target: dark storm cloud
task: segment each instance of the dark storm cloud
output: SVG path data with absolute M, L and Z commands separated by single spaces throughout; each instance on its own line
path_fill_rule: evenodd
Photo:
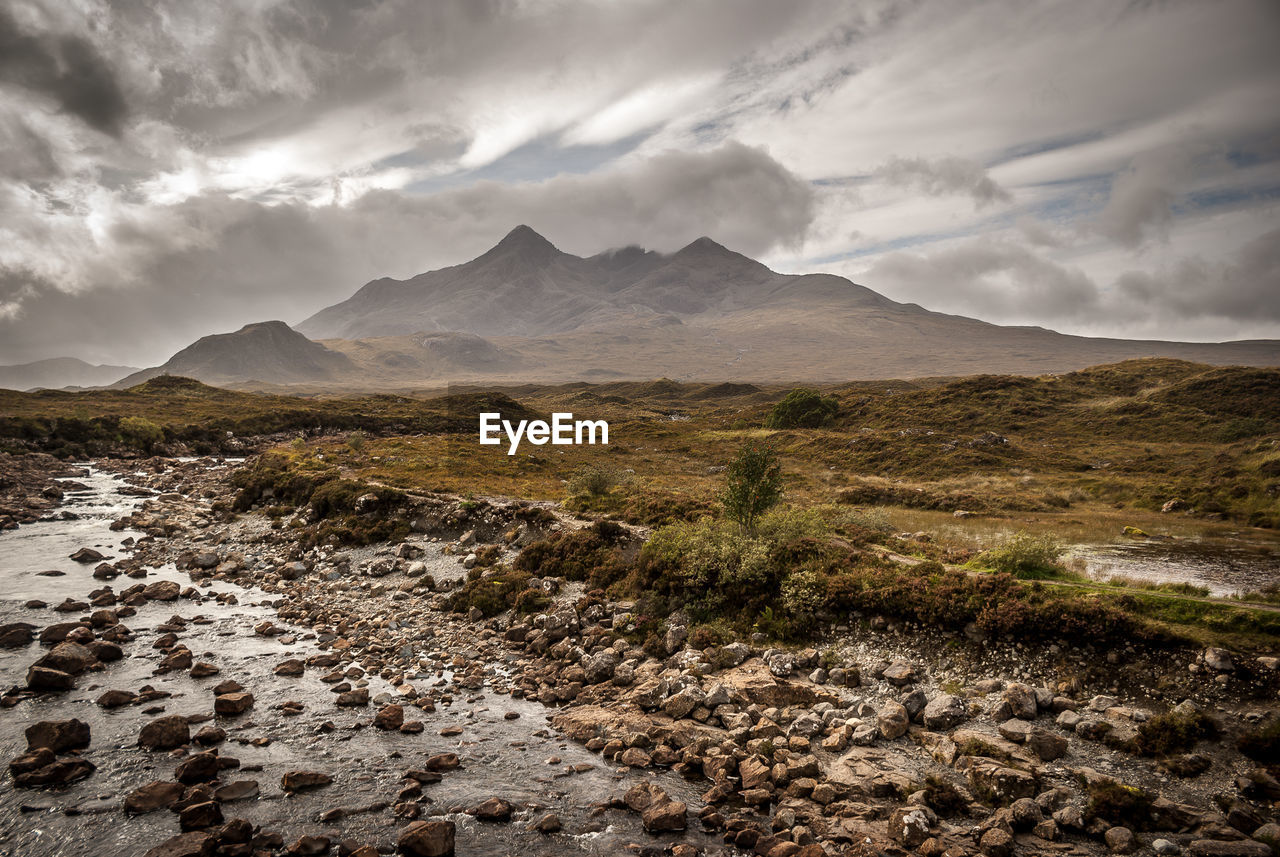
M 52 100 L 63 110 L 77 117 L 96 130 L 119 137 L 129 112 L 125 97 L 110 65 L 93 44 L 81 36 L 46 33 L 25 32 L 8 9 L 0 7 L 0 83 L 22 87 Z

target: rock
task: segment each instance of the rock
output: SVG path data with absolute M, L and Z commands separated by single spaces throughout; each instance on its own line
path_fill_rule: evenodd
M 642 812 L 641 820 L 646 831 L 650 833 L 656 833 L 685 830 L 687 826 L 687 808 L 685 803 L 668 799 L 664 801 L 659 801 L 652 804 Z
M 177 766 L 174 776 L 180 782 L 187 785 L 209 782 L 217 778 L 220 770 L 219 757 L 210 751 L 191 755 Z
M 940 694 L 932 699 L 925 708 L 922 715 L 925 724 L 929 729 L 937 731 L 950 729 L 962 723 L 968 717 L 963 701 L 951 694 Z
M 143 814 L 169 807 L 180 800 L 186 788 L 181 783 L 166 781 L 156 781 L 134 790 L 125 797 L 123 803 L 124 812 L 131 815 Z
M 180 827 L 184 830 L 203 830 L 223 823 L 224 820 L 219 803 L 212 801 L 205 801 L 184 807 L 179 813 L 179 819 Z
M 102 561 L 108 557 L 93 548 L 86 547 L 82 547 L 69 556 L 70 559 L 76 562 L 87 564 Z
M 399 730 L 404 723 L 404 708 L 398 704 L 388 704 L 378 711 L 373 720 L 373 725 L 378 728 L 389 731 Z
M 23 622 L 0 625 L 0 648 L 16 648 L 28 645 L 33 639 L 36 626 L 32 624 Z
M 305 670 L 305 665 L 303 661 L 299 659 L 288 659 L 277 666 L 274 671 L 275 675 L 283 677 L 295 677 L 303 675 Z
M 251 693 L 243 692 L 223 694 L 215 697 L 214 706 L 215 713 L 222 716 L 233 716 L 241 714 L 253 706 L 254 698 Z
M 1026 743 L 1029 739 L 1033 726 L 1028 721 L 1015 718 L 1011 718 L 998 725 L 997 730 L 1000 736 L 1015 743 Z
M 897 662 L 885 669 L 883 675 L 884 679 L 895 686 L 902 687 L 916 682 L 918 677 L 915 668 L 908 664 L 903 662 Z
M 79 675 L 97 663 L 97 658 L 89 648 L 78 643 L 64 640 L 36 662 L 34 666 L 63 671 L 72 675 Z
M 705 694 L 695 686 L 690 686 L 666 698 L 660 705 L 662 711 L 673 719 L 680 719 L 689 715 L 705 699 Z
M 336 704 L 341 707 L 359 707 L 368 706 L 370 695 L 368 688 L 359 688 L 348 691 L 339 694 L 336 700 Z
M 467 814 L 482 820 L 488 821 L 503 822 L 509 821 L 513 808 L 509 802 L 499 797 L 492 797 L 478 805 L 466 810 Z
M 897 702 L 891 700 L 885 702 L 879 713 L 877 721 L 881 735 L 888 740 L 895 739 L 907 733 L 910 723 L 910 717 L 906 708 Z
M 75 676 L 63 671 L 34 665 L 29 668 L 26 679 L 28 689 L 35 691 L 50 691 L 54 692 L 67 691 L 73 689 L 75 684 Z
M 145 853 L 144 857 L 212 857 L 216 845 L 216 841 L 211 833 L 204 831 L 193 831 L 173 837 L 159 844 Z
M 160 580 L 147 585 L 142 591 L 142 595 L 149 600 L 156 601 L 172 601 L 177 600 L 181 592 L 181 586 L 175 581 Z
M 1034 689 L 1023 683 L 1011 683 L 1003 690 L 1002 699 L 1009 704 L 1013 717 L 1028 721 L 1036 720 L 1038 712 L 1038 705 Z
M 979 759 L 968 767 L 968 776 L 970 787 L 976 795 L 1001 803 L 1024 797 L 1034 797 L 1038 790 L 1038 782 L 1032 774 L 1013 768 L 1006 767 L 997 762 L 983 759 Z
M 255 798 L 259 796 L 260 790 L 258 782 L 254 780 L 236 780 L 219 787 L 214 792 L 214 798 L 222 803 L 227 803 Z
M 220 669 L 215 665 L 204 662 L 197 662 L 191 668 L 189 674 L 191 677 L 197 679 L 210 677 L 219 673 Z
M 1130 854 L 1137 850 L 1138 844 L 1133 832 L 1128 828 L 1116 826 L 1107 830 L 1104 837 L 1108 849 L 1114 854 Z
M 888 822 L 889 835 L 907 849 L 915 849 L 930 838 L 930 831 L 936 819 L 927 807 L 919 806 L 904 806 L 896 809 L 891 813 Z
M 1010 857 L 1013 853 L 1013 837 L 1006 831 L 998 827 L 993 827 L 984 833 L 979 842 L 980 852 L 987 857 Z
M 139 734 L 138 745 L 143 748 L 155 750 L 167 750 L 182 746 L 190 742 L 190 736 L 189 725 L 185 717 L 178 715 L 169 715 L 152 720 L 143 727 Z
M 10 763 L 10 769 L 14 776 L 14 785 L 20 788 L 51 787 L 61 787 L 88 777 L 96 769 L 94 765 L 86 760 L 77 758 L 54 760 L 52 752 L 46 748 L 41 748 L 16 759 Z
M 1164 855 L 1167 857 L 1170 855 L 1176 855 L 1180 853 L 1180 849 L 1176 844 L 1169 840 L 1161 838 L 1152 841 L 1151 846 L 1154 852 L 1159 855 Z
M 435 755 L 427 758 L 423 764 L 424 769 L 429 772 L 441 772 L 454 770 L 460 767 L 460 759 L 456 753 L 448 752 Z
M 1068 742 L 1066 738 L 1043 729 L 1036 728 L 1031 731 L 1027 739 L 1027 746 L 1043 761 L 1053 761 L 1065 755 L 1068 748 Z
M 547 834 L 559 832 L 562 826 L 559 816 L 553 813 L 547 813 L 540 818 L 532 825 L 530 829 L 540 833 Z
M 210 725 L 202 728 L 192 737 L 192 741 L 203 746 L 211 746 L 220 743 L 226 739 L 227 732 L 219 727 Z
M 1216 672 L 1230 672 L 1235 669 L 1233 660 L 1229 652 L 1223 649 L 1214 647 L 1204 649 L 1204 661 L 1206 666 L 1210 669 Z
M 452 857 L 455 851 L 455 826 L 453 822 L 445 821 L 416 821 L 403 830 L 397 840 L 397 848 L 400 854 L 406 857 Z
M 301 770 L 286 772 L 282 777 L 281 786 L 285 792 L 299 792 L 327 786 L 333 782 L 332 776 L 327 773 Z
M 1272 853 L 1270 847 L 1260 842 L 1252 841 L 1225 841 L 1201 839 L 1192 841 L 1188 847 L 1189 853 L 1195 857 L 1269 857 Z
M 27 728 L 25 734 L 29 750 L 45 748 L 57 754 L 69 750 L 85 748 L 90 744 L 90 725 L 76 719 L 57 721 L 40 721 Z

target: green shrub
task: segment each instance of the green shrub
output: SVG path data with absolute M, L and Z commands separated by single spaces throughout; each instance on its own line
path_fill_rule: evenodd
M 579 468 L 569 480 L 569 488 L 572 496 L 578 496 L 601 497 L 608 494 L 622 483 L 622 474 L 616 469 L 608 466 L 595 464 L 587 464 Z
M 1275 764 L 1280 763 L 1280 716 L 1261 726 L 1242 735 L 1238 742 L 1238 748 L 1243 754 L 1256 761 L 1266 764 Z
M 839 403 L 833 395 L 825 397 L 816 391 L 808 388 L 795 388 L 774 406 L 765 420 L 766 427 L 775 429 L 814 428 L 829 424 L 835 417 L 839 410 Z
M 165 440 L 165 434 L 163 428 L 155 423 L 142 417 L 129 416 L 121 419 L 119 425 L 122 439 L 127 443 L 149 453 L 159 444 Z
M 625 545 L 629 538 L 626 530 L 616 522 L 600 521 L 585 529 L 560 532 L 549 538 L 532 543 L 519 554 L 514 563 L 515 568 L 541 577 L 562 577 L 571 581 L 586 581 L 592 589 L 604 589 L 625 577 L 631 566 L 625 551 Z
M 752 442 L 743 446 L 726 470 L 727 486 L 722 498 L 727 515 L 748 531 L 753 531 L 759 517 L 779 503 L 782 497 L 781 465 L 774 450 L 766 444 Z
M 1089 800 L 1084 819 L 1089 822 L 1100 818 L 1113 825 L 1125 826 L 1133 830 L 1147 830 L 1152 826 L 1151 808 L 1154 800 L 1152 795 L 1140 788 L 1126 785 L 1110 780 L 1099 780 L 1087 785 Z
M 1138 749 L 1146 756 L 1164 756 L 1191 749 L 1198 741 L 1214 739 L 1218 733 L 1218 724 L 1213 718 L 1199 711 L 1180 713 L 1171 711 L 1151 718 L 1139 726 L 1137 743 Z
M 524 605 L 532 609 L 537 599 L 524 593 L 531 591 L 528 583 L 532 576 L 528 572 L 514 569 L 500 569 L 487 576 L 479 575 L 468 580 L 461 589 L 451 595 L 446 603 L 452 612 L 467 612 L 473 607 L 479 609 L 486 618 L 495 616 L 517 605 L 519 597 L 524 596 Z
M 1063 571 L 1058 561 L 1064 550 L 1057 540 L 1047 534 L 1038 536 L 1025 532 L 1018 532 L 1001 544 L 980 554 L 975 561 L 978 565 L 1022 579 L 1033 579 L 1059 576 Z

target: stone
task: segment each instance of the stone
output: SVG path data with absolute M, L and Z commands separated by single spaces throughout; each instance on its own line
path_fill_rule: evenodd
M 82 547 L 69 556 L 70 559 L 76 562 L 88 564 L 104 560 L 107 556 L 92 548 L 86 547 Z
M 28 671 L 26 679 L 28 689 L 35 691 L 47 691 L 58 692 L 72 690 L 75 685 L 75 678 L 72 674 L 59 670 L 40 666 L 32 665 Z
M 916 682 L 918 677 L 915 669 L 909 664 L 902 662 L 897 662 L 885 669 L 883 675 L 884 679 L 895 686 L 902 687 Z
M 504 799 L 497 797 L 492 797 L 478 805 L 466 810 L 466 813 L 476 818 L 487 821 L 504 822 L 509 821 L 513 810 L 512 805 Z
M 152 582 L 143 589 L 142 594 L 146 599 L 154 601 L 172 601 L 177 600 L 181 592 L 181 587 L 177 582 L 165 580 Z
M 370 695 L 368 688 L 360 688 L 340 693 L 337 698 L 336 704 L 341 707 L 359 707 L 368 706 Z
M 1013 853 L 1013 837 L 1006 831 L 998 827 L 993 827 L 985 832 L 979 840 L 979 846 L 981 853 L 987 857 L 1010 857 Z
M 877 721 L 880 733 L 886 740 L 892 740 L 902 736 L 907 732 L 910 724 L 910 716 L 904 705 L 891 700 L 885 702 L 878 715 Z
M 944 693 L 933 698 L 925 708 L 922 715 L 925 725 L 932 730 L 945 730 L 955 727 L 967 719 L 967 713 L 963 701 L 954 695 Z
M 435 755 L 427 758 L 423 764 L 424 769 L 429 772 L 441 772 L 454 770 L 460 767 L 460 759 L 456 753 L 448 752 Z
M 191 831 L 168 839 L 146 852 L 144 857 L 210 857 L 214 852 L 216 841 L 211 833 L 204 831 Z
M 126 814 L 134 815 L 147 813 L 169 807 L 182 798 L 185 788 L 181 783 L 168 781 L 155 781 L 131 791 L 123 800 L 123 809 Z
M 1125 827 L 1117 826 L 1107 830 L 1104 837 L 1107 846 L 1111 853 L 1120 854 L 1129 854 L 1137 850 L 1138 844 L 1136 838 L 1131 830 Z
M 1201 839 L 1192 841 L 1188 846 L 1188 850 L 1192 857 L 1269 857 L 1272 853 L 1270 847 L 1260 842 L 1248 840 L 1234 841 L 1225 841 Z
M 285 773 L 282 778 L 281 787 L 286 792 L 299 792 L 327 786 L 333 782 L 332 776 L 326 773 L 313 771 L 297 770 Z
M 26 728 L 25 733 L 29 750 L 46 748 L 55 753 L 61 753 L 68 750 L 87 748 L 90 743 L 90 729 L 89 725 L 77 719 L 56 721 L 40 721 Z
M 155 719 L 144 725 L 139 735 L 138 746 L 153 750 L 167 750 L 182 746 L 190 742 L 189 725 L 185 717 L 178 715 L 170 715 Z
M 227 803 L 256 798 L 260 792 L 260 788 L 258 782 L 254 780 L 237 780 L 225 784 L 214 790 L 214 798 L 221 803 Z
M 215 713 L 222 716 L 235 716 L 243 713 L 253 706 L 255 697 L 250 693 L 242 692 L 223 694 L 215 697 L 214 706 Z
M 220 770 L 219 757 L 210 751 L 192 755 L 179 764 L 175 770 L 175 779 L 184 784 L 191 785 L 208 782 L 217 778 Z
M 918 806 L 904 806 L 896 809 L 891 813 L 888 822 L 889 835 L 907 849 L 915 849 L 929 839 L 931 828 L 936 821 L 928 807 Z
M 1026 744 L 1037 756 L 1042 761 L 1053 761 L 1065 755 L 1068 749 L 1068 740 L 1061 736 L 1040 728 L 1035 728 L 1029 733 Z
M 184 807 L 179 813 L 179 822 L 182 829 L 187 831 L 206 829 L 223 823 L 224 819 L 219 804 L 214 801 L 205 801 Z
M 1029 721 L 1036 719 L 1038 712 L 1038 705 L 1035 690 L 1028 685 L 1014 682 L 1006 686 L 1002 694 L 1002 699 L 1009 704 L 1013 717 Z
M 0 648 L 16 648 L 28 645 L 34 637 L 35 625 L 23 622 L 0 625 Z
M 1178 845 L 1167 839 L 1160 838 L 1152 841 L 1151 846 L 1155 853 L 1164 857 L 1170 857 L 1170 855 L 1176 855 L 1180 853 L 1180 849 Z
M 664 801 L 659 801 L 652 804 L 642 812 L 641 820 L 646 831 L 650 833 L 656 833 L 686 830 L 687 824 L 687 808 L 685 803 L 668 799 Z
M 373 725 L 380 729 L 388 731 L 399 730 L 404 723 L 404 711 L 403 706 L 396 704 L 388 704 L 378 711 L 373 720 Z
M 1235 668 L 1231 654 L 1224 649 L 1213 647 L 1205 648 L 1204 655 L 1204 661 L 1206 666 L 1210 669 L 1216 672 L 1232 672 Z
M 286 677 L 295 677 L 303 675 L 305 670 L 305 665 L 303 661 L 299 659 L 289 659 L 276 666 L 273 673 L 277 676 Z
M 455 852 L 455 823 L 448 821 L 415 821 L 402 831 L 397 840 L 397 851 L 406 857 L 452 857 Z

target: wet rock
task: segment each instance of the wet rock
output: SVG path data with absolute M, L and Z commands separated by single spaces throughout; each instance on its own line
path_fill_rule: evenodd
M 466 813 L 476 818 L 487 821 L 502 822 L 509 821 L 513 808 L 509 802 L 499 797 L 492 797 L 476 806 L 467 809 Z
M 561 830 L 561 821 L 558 815 L 554 813 L 546 813 L 537 820 L 529 829 L 540 833 L 547 834 L 555 833 Z
M 303 661 L 299 659 L 288 659 L 277 666 L 274 671 L 275 675 L 283 677 L 295 677 L 303 675 L 305 670 L 305 666 Z
M 107 558 L 105 555 L 92 548 L 86 547 L 82 547 L 69 556 L 70 559 L 76 562 L 88 564 L 88 563 L 99 562 Z
M 456 753 L 449 752 L 432 756 L 426 759 L 423 765 L 424 769 L 429 772 L 441 772 L 454 770 L 460 767 L 460 760 Z
M 212 781 L 217 778 L 220 770 L 219 757 L 212 752 L 205 752 L 192 755 L 178 765 L 175 771 L 175 779 L 184 784 L 191 785 Z
M 182 798 L 185 788 L 181 783 L 168 781 L 156 781 L 138 788 L 126 795 L 123 802 L 123 812 L 132 815 L 143 814 L 170 807 Z
M 646 831 L 650 833 L 656 833 L 685 830 L 687 826 L 687 808 L 685 803 L 668 799 L 664 801 L 656 801 L 642 812 L 641 820 Z
M 180 827 L 186 831 L 206 829 L 223 823 L 224 819 L 219 804 L 213 801 L 206 801 L 188 806 L 181 810 L 179 814 Z
M 299 792 L 324 787 L 334 782 L 332 776 L 326 773 L 313 771 L 298 770 L 288 772 L 283 775 L 281 785 L 283 790 L 287 792 Z
M 1030 731 L 1026 744 L 1037 756 L 1041 761 L 1052 761 L 1060 758 L 1066 754 L 1068 747 L 1067 739 L 1046 730 L 1036 728 Z
M 32 624 L 23 622 L 0 625 L 0 648 L 16 648 L 28 645 L 33 639 L 36 626 Z
M 215 713 L 222 716 L 233 716 L 238 715 L 250 709 L 255 702 L 252 693 L 242 692 L 223 694 L 215 697 L 214 706 Z
M 455 826 L 453 822 L 445 821 L 415 821 L 402 831 L 397 840 L 397 848 L 400 854 L 406 857 L 451 857 L 455 852 Z
M 178 582 L 163 580 L 151 583 L 142 590 L 142 594 L 146 599 L 154 601 L 176 601 L 181 593 L 181 588 Z
M 197 744 L 204 746 L 211 746 L 220 743 L 226 739 L 227 734 L 225 730 L 216 726 L 209 725 L 202 728 L 192 737 L 192 741 Z
M 73 675 L 79 675 L 98 662 L 93 652 L 85 646 L 67 639 L 56 645 L 51 651 L 36 661 L 35 666 L 61 671 Z
M 191 668 L 189 674 L 192 678 L 198 679 L 210 677 L 219 673 L 220 669 L 215 665 L 204 662 L 197 662 Z
M 359 688 L 344 692 L 339 694 L 336 700 L 336 705 L 343 707 L 361 707 L 369 705 L 370 694 L 368 689 L 364 688 Z
M 399 730 L 404 723 L 404 710 L 402 705 L 390 703 L 377 712 L 372 724 L 379 729 L 390 731 Z
M 88 777 L 96 770 L 95 766 L 87 760 L 76 758 L 54 760 L 40 767 L 34 767 L 38 762 L 47 760 L 53 754 L 49 750 L 42 748 L 17 759 L 10 763 L 10 768 L 14 775 L 14 786 L 21 788 L 48 787 L 62 787 Z M 21 763 L 21 767 L 28 768 L 19 774 L 14 767 Z
M 259 796 L 260 790 L 258 782 L 254 780 L 239 780 L 230 782 L 217 788 L 214 792 L 215 799 L 222 803 L 227 803 L 255 798 Z
M 205 831 L 193 831 L 173 837 L 159 844 L 145 853 L 144 857 L 212 857 L 216 845 L 216 841 L 212 834 Z
M 155 750 L 167 750 L 186 745 L 190 740 L 190 731 L 187 719 L 180 715 L 171 715 L 158 718 L 144 725 L 139 734 L 138 745 L 143 748 Z
M 28 671 L 26 680 L 29 690 L 47 692 L 58 692 L 72 690 L 75 685 L 75 677 L 65 671 L 33 665 Z
M 332 843 L 329 837 L 322 836 L 304 835 L 289 845 L 285 852 L 290 857 L 315 857 L 329 853 Z
M 25 732 L 29 750 L 45 748 L 55 753 L 61 753 L 68 750 L 87 748 L 90 743 L 90 725 L 76 719 L 57 721 L 40 721 L 27 728 Z

